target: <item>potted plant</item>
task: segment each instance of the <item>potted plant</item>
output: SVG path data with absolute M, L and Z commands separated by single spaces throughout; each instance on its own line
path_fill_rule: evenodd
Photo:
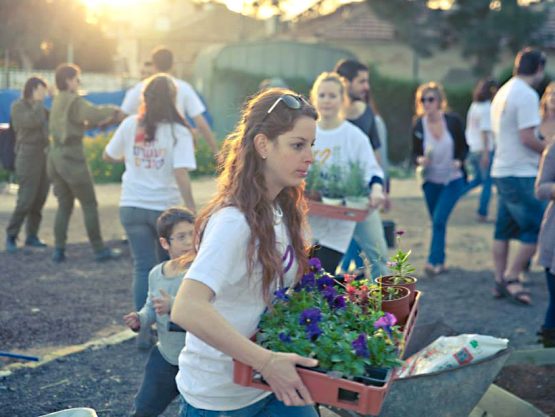
M 358 161 L 349 163 L 349 171 L 347 174 L 345 182 L 345 202 L 347 207 L 359 209 L 368 209 L 368 192 L 369 194 L 368 186 L 365 181 L 364 169 Z
M 377 283 L 371 291 L 371 298 L 374 303 L 376 303 L 376 308 L 395 316 L 400 325 L 404 325 L 406 322 L 410 313 L 410 298 L 411 292 L 408 288 L 400 286 L 382 286 Z
M 399 345 L 403 339 L 395 317 L 380 310 L 373 309 L 368 297 L 368 289 L 361 290 L 367 294 L 358 298 L 348 293 L 349 284 L 342 284 L 335 280 L 322 269 L 317 258 L 310 259 L 312 270 L 303 276 L 296 288 L 276 290 L 276 300 L 272 308 L 262 316 L 256 338 L 258 343 L 273 351 L 291 352 L 318 359 L 319 363 L 317 370 L 335 377 L 357 381 L 370 385 L 383 385 L 385 381 L 375 381 L 373 377 L 378 369 L 395 367 L 402 363 L 399 358 Z M 365 283 L 356 283 L 351 286 L 363 287 Z
M 322 167 L 319 161 L 314 160 L 310 167 L 310 168 L 305 179 L 305 187 L 304 191 L 306 197 L 312 200 L 319 201 L 321 200 L 321 191 L 323 187 L 324 183 L 322 176 Z
M 377 278 L 376 281 L 384 287 L 393 286 L 399 286 L 408 288 L 410 291 L 410 304 L 412 305 L 416 296 L 416 288 L 417 278 L 411 275 L 416 270 L 409 262 L 409 258 L 411 254 L 411 250 L 403 251 L 401 247 L 401 238 L 404 233 L 403 229 L 396 232 L 397 244 L 398 248 L 394 255 L 390 259 L 386 264 L 392 273 L 392 274 Z
M 326 172 L 324 184 L 325 186 L 322 198 L 322 200 L 325 204 L 334 205 L 342 205 L 344 196 L 343 171 L 342 167 L 337 164 L 332 164 Z

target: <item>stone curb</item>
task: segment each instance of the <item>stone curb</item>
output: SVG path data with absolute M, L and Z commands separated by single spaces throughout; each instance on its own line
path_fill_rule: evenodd
M 32 368 L 36 368 L 64 356 L 81 352 L 89 348 L 98 349 L 108 346 L 118 344 L 128 340 L 136 336 L 136 333 L 129 329 L 126 329 L 113 335 L 91 340 L 82 344 L 68 346 L 43 355 L 40 361 L 36 362 L 15 363 L 6 366 L 4 369 L 0 370 L 0 377 L 6 377 L 10 375 L 15 371 L 19 369 Z

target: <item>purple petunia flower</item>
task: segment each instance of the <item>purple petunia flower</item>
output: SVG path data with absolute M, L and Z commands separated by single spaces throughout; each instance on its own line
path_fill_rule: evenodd
M 374 322 L 374 329 L 390 327 L 396 324 L 397 322 L 396 316 L 390 313 L 386 312 L 384 315 Z
M 306 334 L 308 339 L 312 341 L 314 341 L 322 334 L 322 330 L 321 330 L 316 322 L 314 322 L 307 326 L 305 330 L 306 330 Z
M 286 293 L 288 289 L 288 287 L 284 287 L 286 288 L 282 288 L 275 291 L 274 294 L 276 298 L 281 300 L 284 301 L 289 301 L 289 297 Z
M 308 308 L 302 312 L 298 323 L 307 326 L 309 326 L 314 323 L 314 324 L 318 323 L 321 319 L 321 313 L 320 309 L 316 308 Z
M 335 282 L 331 277 L 327 276 L 322 277 L 316 281 L 318 288 L 320 292 L 323 292 L 330 288 L 333 288 Z
M 392 334 L 391 327 L 397 323 L 397 319 L 396 318 L 393 314 L 386 312 L 384 315 L 374 322 L 374 328 L 377 329 L 381 328 L 391 337 Z
M 313 272 L 308 272 L 308 273 L 304 275 L 296 286 L 294 291 L 298 292 L 304 289 L 309 292 L 314 288 L 316 284 L 316 280 Z
M 366 334 L 362 333 L 352 342 L 352 346 L 354 350 L 356 355 L 360 357 L 367 358 L 369 357 L 369 352 L 368 348 Z
M 332 305 L 330 306 L 334 309 L 341 309 L 346 307 L 346 301 L 344 296 L 340 295 L 334 298 Z
M 328 287 L 322 290 L 321 289 L 321 293 L 326 300 L 330 305 L 330 307 L 337 295 L 337 292 L 335 288 L 333 287 Z
M 399 237 L 404 235 L 405 233 L 405 231 L 401 229 L 397 231 L 396 230 L 396 235 L 399 236 Z
M 278 336 L 281 341 L 285 343 L 287 343 L 291 342 L 291 338 L 288 334 L 284 332 L 280 332 Z
M 396 262 L 391 261 L 387 261 L 386 264 L 386 266 L 390 268 L 394 268 L 398 266 L 398 263 Z
M 309 266 L 315 270 L 318 271 L 321 269 L 321 262 L 319 258 L 314 257 L 309 260 Z

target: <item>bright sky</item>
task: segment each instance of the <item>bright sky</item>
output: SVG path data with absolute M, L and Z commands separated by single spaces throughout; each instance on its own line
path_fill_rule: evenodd
M 81 0 L 92 12 L 96 11 L 109 9 L 121 12 L 127 8 L 134 7 L 150 3 L 154 3 L 158 0 Z M 286 17 L 292 17 L 302 12 L 316 3 L 318 0 L 283 0 L 283 7 L 286 13 Z M 248 8 L 256 0 L 217 0 L 218 2 L 226 4 L 228 8 L 239 13 L 243 9 Z M 330 7 L 329 12 L 333 11 L 337 6 L 347 3 L 363 1 L 365 0 L 327 0 Z M 271 8 L 261 8 L 259 17 L 263 18 L 271 16 L 272 12 Z M 201 2 L 210 0 L 196 0 Z

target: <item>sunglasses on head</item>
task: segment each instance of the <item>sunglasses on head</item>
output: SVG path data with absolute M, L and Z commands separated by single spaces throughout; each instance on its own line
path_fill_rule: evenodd
M 425 102 L 432 103 L 436 101 L 436 97 L 432 96 L 427 96 L 429 97 L 423 97 L 419 100 L 423 103 L 427 103 Z
M 268 110 L 262 119 L 261 123 L 263 123 L 267 117 L 276 107 L 280 102 L 284 103 L 288 108 L 293 110 L 297 110 L 301 108 L 303 103 L 310 105 L 301 95 L 284 94 L 279 97 L 276 100 Z

